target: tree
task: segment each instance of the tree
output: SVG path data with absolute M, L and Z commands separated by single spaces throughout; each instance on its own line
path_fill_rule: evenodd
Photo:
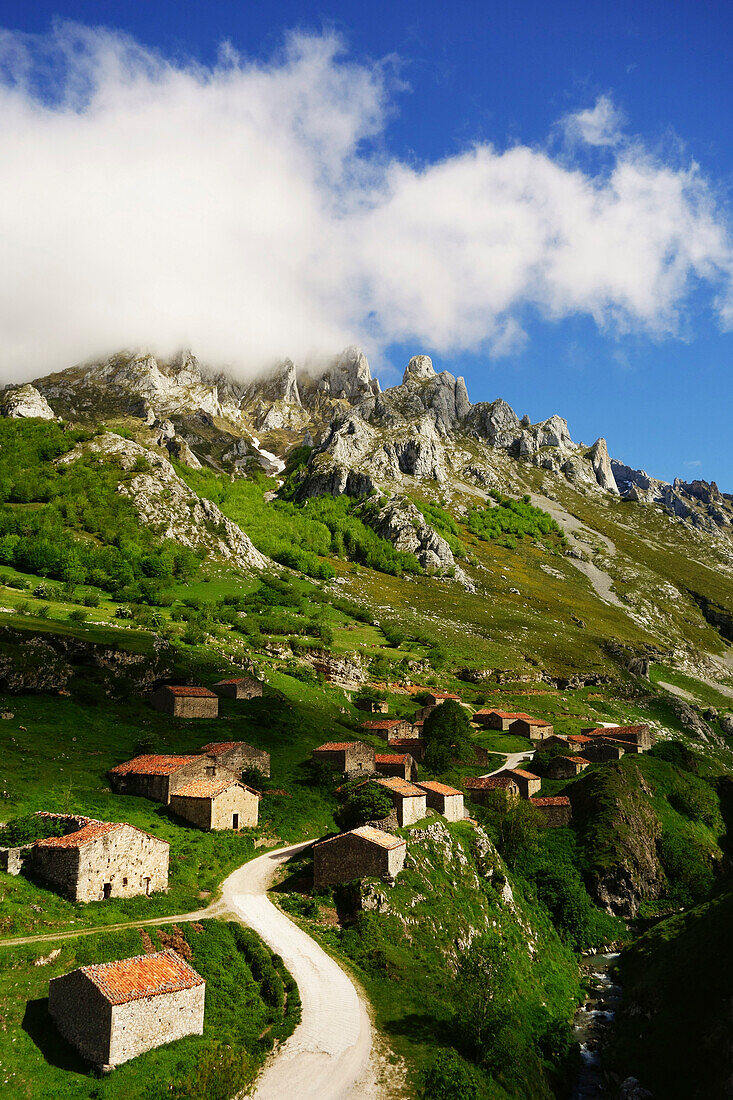
M 447 770 L 454 758 L 461 758 L 471 753 L 472 749 L 470 724 L 466 710 L 455 701 L 449 699 L 434 709 L 425 720 L 423 728 L 423 737 L 425 744 L 425 765 L 430 771 L 439 773 Z
M 477 1100 L 480 1095 L 476 1072 L 473 1067 L 466 1063 L 455 1050 L 450 1049 L 441 1051 L 424 1074 L 420 1100 Z
M 393 806 L 390 796 L 378 784 L 366 783 L 353 792 L 342 806 L 338 814 L 339 824 L 346 829 L 352 829 L 360 826 L 370 821 L 378 821 L 388 816 L 392 810 Z
M 509 1024 L 513 997 L 509 979 L 510 969 L 507 951 L 500 937 L 495 933 L 476 937 L 468 950 L 461 955 L 455 982 L 455 1003 L 460 1006 L 460 1024 L 461 1032 L 475 1057 L 482 1061 L 489 1055 L 492 1045 Z
M 508 864 L 513 867 L 520 856 L 537 850 L 540 842 L 540 811 L 526 800 L 514 798 L 499 824 L 499 847 L 502 855 Z

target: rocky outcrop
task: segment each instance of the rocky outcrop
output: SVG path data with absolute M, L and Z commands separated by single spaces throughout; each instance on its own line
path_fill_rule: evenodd
M 426 522 L 422 514 L 414 504 L 404 498 L 396 498 L 381 509 L 371 524 L 379 535 L 392 543 L 397 550 L 414 554 L 421 566 L 429 572 L 444 572 L 455 568 L 455 559 L 447 542 Z
M 162 539 L 171 539 L 184 546 L 224 560 L 244 571 L 263 569 L 271 564 L 255 547 L 246 534 L 222 513 L 213 502 L 197 496 L 175 472 L 170 462 L 160 455 L 113 433 L 104 434 L 75 448 L 57 461 L 62 464 L 73 462 L 83 454 L 90 451 L 118 462 L 121 468 L 135 476 L 119 481 L 118 492 L 131 500 L 143 523 L 155 530 Z
M 594 444 L 589 453 L 589 457 L 598 483 L 601 488 L 618 495 L 618 487 L 616 483 L 605 439 L 601 437 Z
M 44 396 L 31 384 L 9 387 L 0 394 L 0 415 L 10 418 L 37 418 L 47 420 L 57 419 L 55 413 Z

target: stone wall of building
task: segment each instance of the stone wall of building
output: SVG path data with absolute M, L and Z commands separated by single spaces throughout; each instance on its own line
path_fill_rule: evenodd
M 261 682 L 253 678 L 247 677 L 238 680 L 233 683 L 223 683 L 216 685 L 216 690 L 220 696 L 241 700 L 247 700 L 261 697 L 263 693 L 263 686 Z
M 570 824 L 572 816 L 572 809 L 568 799 L 568 804 L 556 805 L 536 805 L 536 808 L 542 813 L 544 820 L 542 823 L 547 827 L 563 827 Z
M 191 988 L 135 1000 L 119 1005 L 112 1006 L 111 1038 L 108 1065 L 119 1065 L 149 1050 L 189 1035 L 199 1035 L 203 1033 L 205 998 L 205 984 Z
M 403 798 L 389 791 L 392 797 L 400 827 L 408 826 L 424 818 L 427 814 L 427 806 L 424 793 L 419 796 Z
M 109 1065 L 112 1007 L 95 985 L 77 969 L 65 975 L 52 979 L 49 984 L 49 1013 L 61 1035 L 80 1052 L 85 1059 L 97 1066 Z
M 225 778 L 231 774 L 230 769 L 212 757 L 201 754 L 169 775 L 130 773 L 124 776 L 111 774 L 110 781 L 112 788 L 116 793 L 133 795 L 150 799 L 167 805 L 172 794 L 182 786 L 196 778 Z
M 393 879 L 402 869 L 405 859 L 406 845 L 388 849 L 347 832 L 331 840 L 316 844 L 314 848 L 314 886 L 319 887 L 366 877 L 378 877 L 384 879 Z
M 0 869 L 12 876 L 16 876 L 20 874 L 29 858 L 34 844 L 30 843 L 21 846 L 5 848 L 0 848 Z
M 465 816 L 464 799 L 462 793 L 450 795 L 440 793 L 418 784 L 425 794 L 427 807 L 434 810 L 451 822 L 464 820 Z
M 270 754 L 245 743 L 241 743 L 216 754 L 217 761 L 238 777 L 247 769 L 255 768 L 265 776 L 270 777 Z
M 183 718 L 218 718 L 218 699 L 217 695 L 197 696 L 185 696 L 177 695 L 161 687 L 151 695 L 150 701 L 154 709 L 173 716 Z
M 259 797 L 243 786 L 233 784 L 230 788 L 211 798 L 196 798 L 179 795 L 172 796 L 170 806 L 172 811 L 185 820 L 204 830 L 229 830 L 234 828 L 233 815 L 240 815 L 237 828 L 254 827 L 258 821 Z
M 75 902 L 86 902 L 102 900 L 106 897 L 133 897 L 168 890 L 169 844 L 126 824 L 85 844 L 81 848 L 35 845 L 31 859 L 33 874 L 44 880 L 66 897 Z
M 514 734 L 525 737 L 534 741 L 538 741 L 553 735 L 554 729 L 552 725 L 548 724 L 533 723 L 523 719 L 517 719 L 509 723 L 509 730 Z

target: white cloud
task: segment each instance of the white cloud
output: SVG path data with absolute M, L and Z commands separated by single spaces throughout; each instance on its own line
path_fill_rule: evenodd
M 598 96 L 594 107 L 581 110 L 567 116 L 563 121 L 566 134 L 571 140 L 580 141 L 592 146 L 616 146 L 623 140 L 623 125 L 625 120 L 622 112 L 618 109 L 609 96 Z
M 721 317 L 733 317 L 729 284 L 733 260 L 726 224 L 698 167 L 661 164 L 637 145 L 617 145 L 610 170 L 596 176 L 543 150 L 520 146 L 501 151 L 483 143 L 437 163 L 417 167 L 387 157 L 379 144 L 392 99 L 384 65 L 348 62 L 335 38 L 294 36 L 269 64 L 254 64 L 226 46 L 213 70 L 167 60 L 116 34 L 62 25 L 47 39 L 34 39 L 7 32 L 0 38 L 0 328 L 3 334 L 0 375 L 7 379 L 27 377 L 123 347 L 149 347 L 162 355 L 190 345 L 203 360 L 245 374 L 287 354 L 299 360 L 358 341 L 378 355 L 393 340 L 414 341 L 415 349 L 441 352 L 482 347 L 497 355 L 513 353 L 526 340 L 521 321 L 532 309 L 550 320 L 585 312 L 609 330 L 675 334 L 692 288 L 706 282 Z M 587 133 L 612 133 L 610 108 Z

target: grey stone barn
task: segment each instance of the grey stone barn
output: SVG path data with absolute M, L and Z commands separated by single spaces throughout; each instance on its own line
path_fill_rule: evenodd
M 262 697 L 263 691 L 263 683 L 250 675 L 220 680 L 214 686 L 218 695 L 239 700 L 247 700 Z
M 427 813 L 427 808 L 425 792 L 408 782 L 397 777 L 375 779 L 374 782 L 383 788 L 391 796 L 399 826 L 403 827 L 414 823 L 425 817 Z
M 146 754 L 125 762 L 112 768 L 108 773 L 112 790 L 116 793 L 144 797 L 168 805 L 171 796 L 177 789 L 196 778 L 216 778 L 231 777 L 231 771 L 217 761 L 213 755 L 158 755 Z
M 521 795 L 518 783 L 508 774 L 500 774 L 502 775 L 467 778 L 464 782 L 465 791 L 471 799 L 481 805 L 491 800 L 493 793 L 501 790 L 507 797 L 517 798 Z
M 396 776 L 406 780 L 413 781 L 418 777 L 418 765 L 409 752 L 400 752 L 398 753 L 376 753 L 374 759 L 375 772 L 383 776 Z
M 336 771 L 350 776 L 361 775 L 372 775 L 375 770 L 375 753 L 372 747 L 358 741 L 351 742 L 327 742 L 312 751 L 312 757 L 314 761 L 324 761 Z
M 271 766 L 270 754 L 244 742 L 218 742 L 208 744 L 203 747 L 201 752 L 213 758 L 219 765 L 224 767 L 234 774 L 239 775 L 246 769 L 256 769 L 264 776 L 269 777 Z
M 582 772 L 591 763 L 588 759 L 577 756 L 568 755 L 555 757 L 549 762 L 548 769 L 548 778 L 559 779 L 573 778 Z
M 106 823 L 88 819 L 85 824 L 66 835 L 38 840 L 32 847 L 30 861 L 31 872 L 73 902 L 91 902 L 113 897 L 133 897 L 168 890 L 169 843 L 126 823 Z
M 313 849 L 314 867 L 314 886 L 321 887 L 367 877 L 376 877 L 392 882 L 403 868 L 406 854 L 406 841 L 371 826 L 364 826 L 322 841 L 316 844 Z
M 369 713 L 387 714 L 389 709 L 388 701 L 382 700 L 374 700 L 362 698 L 355 701 L 354 705 L 358 710 Z
M 204 830 L 237 830 L 241 828 L 257 826 L 260 793 L 231 776 L 229 779 L 197 779 L 182 787 L 171 796 L 170 809 L 180 817 Z
M 165 685 L 158 688 L 150 697 L 151 705 L 157 710 L 176 717 L 185 718 L 218 718 L 218 695 L 206 688 L 198 686 L 175 686 Z
M 591 737 L 594 741 L 597 738 L 620 744 L 625 752 L 638 753 L 645 752 L 652 748 L 657 737 L 646 723 L 636 725 L 603 727 L 583 728 L 580 734 Z
M 518 768 L 513 769 L 505 769 L 500 775 L 505 775 L 512 779 L 518 786 L 521 797 L 525 799 L 529 798 L 540 791 L 541 785 L 541 778 L 532 773 Z
M 570 824 L 572 817 L 572 809 L 570 799 L 566 796 L 554 796 L 552 797 L 542 797 L 529 799 L 529 804 L 535 807 L 541 812 L 543 820 L 542 824 L 547 827 L 562 827 Z
M 396 739 L 409 738 L 413 736 L 413 724 L 406 719 L 392 718 L 369 720 L 360 723 L 360 727 L 367 733 L 372 734 L 386 741 L 391 742 Z
M 205 991 L 205 980 L 174 951 L 169 950 L 117 961 L 85 966 L 53 979 L 49 982 L 49 1012 L 60 1034 L 94 1066 L 107 1068 L 117 1066 L 147 1051 L 188 1035 L 203 1034 Z
M 453 822 L 463 820 L 465 816 L 464 799 L 462 792 L 437 781 L 426 781 L 416 783 L 417 787 L 425 793 L 428 808 L 435 810 L 448 820 Z

